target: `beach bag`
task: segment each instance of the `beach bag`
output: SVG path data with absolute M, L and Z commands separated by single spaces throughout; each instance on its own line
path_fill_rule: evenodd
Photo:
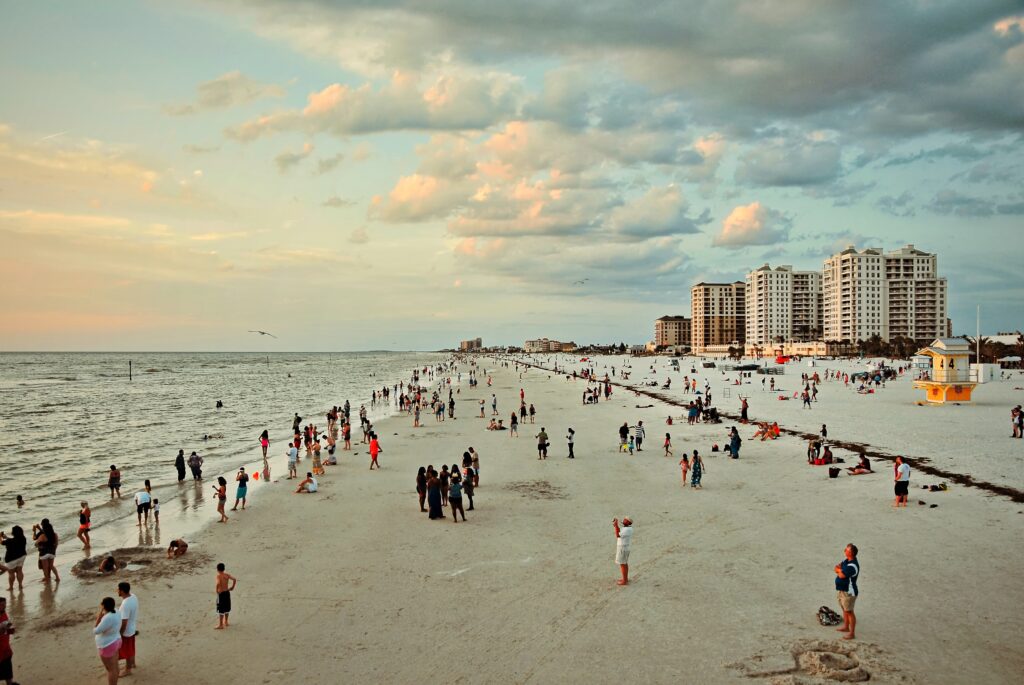
M 829 473 L 829 478 L 834 479 L 838 477 L 840 472 L 840 468 L 836 467 L 831 467 L 828 469 Z
M 817 616 L 819 623 L 823 626 L 835 626 L 843 623 L 842 617 L 827 606 L 821 606 L 818 611 Z

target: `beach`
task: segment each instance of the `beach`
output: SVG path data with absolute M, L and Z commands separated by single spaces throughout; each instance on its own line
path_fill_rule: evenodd
M 99 682 L 103 674 L 90 634 L 98 602 L 128 579 L 140 601 L 138 669 L 133 678 L 150 683 L 299 682 L 708 682 L 821 683 L 856 679 L 887 683 L 1009 683 L 1024 674 L 1018 575 L 1024 504 L 983 489 L 952 484 L 944 493 L 920 490 L 937 479 L 913 472 L 908 509 L 893 510 L 891 463 L 875 459 L 876 474 L 828 479 L 827 468 L 807 466 L 805 442 L 789 435 L 767 442 L 751 441 L 754 425 L 740 427 L 744 442 L 738 461 L 710 451 L 733 423 L 665 426 L 680 408 L 617 386 L 608 401 L 583 405 L 584 382 L 534 368 L 522 373 L 487 357 L 475 357 L 492 374 L 494 386 L 468 387 L 466 362 L 456 396 L 456 419 L 438 423 L 425 411 L 420 429 L 406 415 L 377 420 L 383 470 L 370 470 L 365 444 L 342 453 L 315 495 L 293 495 L 281 454 L 272 452 L 273 483 L 251 483 L 249 508 L 219 526 L 209 499 L 203 504 L 210 523 L 190 534 L 188 555 L 172 562 L 140 551 L 141 570 L 103 578 L 83 577 L 48 594 L 33 563 L 27 563 L 25 596 L 9 595 L 8 611 L 19 629 L 12 643 L 17 680 L 24 683 Z M 1021 441 L 1009 440 L 1009 408 L 1020 402 L 1019 379 L 980 387 L 973 406 L 917 407 L 908 377 L 894 381 L 872 398 L 823 382 L 817 404 L 800 415 L 800 402 L 769 399 L 755 374 L 749 386 L 728 386 L 737 373 L 696 373 L 701 388 L 706 377 L 722 412 L 739 414 L 738 390 L 751 397 L 751 418 L 813 433 L 826 422 L 833 437 L 919 458 L 1003 486 L 1021 486 Z M 418 508 L 414 480 L 418 466 L 459 463 L 469 445 L 481 454 L 480 484 L 466 524 L 429 520 Z M 814 618 L 820 605 L 836 607 L 833 569 L 850 541 L 860 548 L 861 573 L 857 640 L 844 642 Z M 535 424 L 520 424 L 520 437 L 485 429 L 478 403 L 496 394 L 500 418 L 518 408 L 520 387 L 538 412 Z M 238 580 L 229 630 L 215 631 L 214 565 L 221 561 Z M 629 585 L 619 588 L 612 518 L 627 516 L 635 522 Z M 600 377 L 611 364 L 631 366 L 629 384 L 641 385 L 646 375 L 661 382 L 667 359 L 611 357 L 590 362 Z M 682 486 L 678 462 L 682 451 L 700 450 L 706 466 L 702 490 Z M 631 455 L 618 452 L 617 427 L 639 421 L 648 429 L 644 450 Z M 776 380 L 792 392 L 801 374 L 828 367 L 824 360 L 816 368 L 789 366 Z M 79 543 L 66 536 L 57 562 L 63 576 Z M 550 437 L 549 459 L 538 461 L 535 435 L 544 427 Z M 568 460 L 564 435 L 574 428 L 576 460 Z M 664 432 L 671 432 L 674 457 L 662 456 Z M 559 364 L 581 370 L 578 358 L 559 356 Z M 164 524 L 160 546 L 176 534 Z M 549 366 L 555 359 L 537 355 L 532 362 Z

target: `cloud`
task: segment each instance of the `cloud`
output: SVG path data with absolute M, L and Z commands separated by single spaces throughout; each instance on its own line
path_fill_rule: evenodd
M 883 165 L 887 167 L 905 165 L 920 161 L 934 161 L 945 158 L 954 159 L 958 161 L 975 161 L 988 155 L 989 151 L 977 145 L 966 143 L 949 143 L 941 146 L 925 150 L 921 150 L 915 153 L 891 158 Z
M 285 90 L 278 85 L 261 83 L 252 79 L 238 71 L 230 71 L 212 80 L 201 83 L 197 88 L 196 100 L 192 103 L 177 105 L 168 105 L 163 108 L 165 112 L 173 116 L 185 116 L 211 110 L 227 108 L 250 103 L 261 99 L 285 97 Z
M 740 158 L 736 176 L 737 181 L 760 186 L 801 186 L 823 184 L 836 179 L 840 172 L 840 147 L 834 142 L 779 137 L 772 139 L 745 152 Z
M 300 151 L 292 152 L 286 151 L 277 155 L 274 160 L 280 172 L 285 173 L 293 167 L 297 165 L 312 154 L 314 147 L 312 143 L 305 143 Z
M 390 131 L 417 130 L 477 130 L 486 128 L 513 115 L 520 97 L 521 88 L 516 78 L 503 74 L 444 74 L 425 82 L 410 74 L 396 71 L 387 83 L 376 90 L 369 82 L 357 87 L 336 83 L 308 95 L 306 107 L 262 116 L 226 130 L 227 136 L 245 143 L 264 136 L 285 131 L 300 131 L 309 134 L 323 133 L 343 138 L 353 135 Z
M 695 221 L 688 216 L 688 206 L 680 188 L 674 185 L 663 187 L 654 187 L 641 197 L 611 210 L 608 224 L 617 235 L 648 238 L 658 236 L 678 234 L 690 234 L 700 232 Z
M 365 227 L 357 227 L 350 233 L 349 242 L 353 244 L 366 244 L 369 240 L 369 236 Z
M 322 204 L 324 207 L 337 208 L 344 208 L 356 205 L 357 204 L 354 200 L 344 199 L 336 195 L 334 195 L 327 198 Z
M 909 191 L 905 191 L 898 196 L 887 195 L 880 197 L 876 202 L 876 206 L 882 211 L 897 217 L 910 217 L 915 216 L 916 211 L 912 204 L 914 197 Z
M 422 174 L 413 174 L 400 178 L 386 198 L 376 196 L 372 198 L 369 215 L 373 219 L 393 223 L 413 223 L 448 217 L 466 197 L 471 188 L 465 183 Z
M 791 221 L 780 212 L 770 209 L 756 201 L 750 204 L 735 207 L 723 221 L 721 233 L 713 240 L 713 245 L 733 249 L 754 245 L 769 245 L 786 239 Z
M 962 217 L 988 217 L 1000 215 L 1024 215 L 1024 201 L 1013 200 L 1009 201 L 982 198 L 961 193 L 955 190 L 948 189 L 937 192 L 928 207 L 931 211 L 940 214 Z
M 317 174 L 321 175 L 329 172 L 333 170 L 344 160 L 345 156 L 344 154 L 339 152 L 331 156 L 317 160 Z
M 212 153 L 220 150 L 220 145 L 216 145 L 206 146 L 190 144 L 186 144 L 182 146 L 182 150 L 187 153 L 199 155 Z

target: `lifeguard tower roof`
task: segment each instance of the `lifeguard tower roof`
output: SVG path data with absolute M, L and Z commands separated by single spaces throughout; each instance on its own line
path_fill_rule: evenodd
M 950 354 L 954 352 L 961 353 L 965 351 L 970 351 L 970 345 L 969 341 L 963 338 L 937 338 L 925 350 L 940 354 Z

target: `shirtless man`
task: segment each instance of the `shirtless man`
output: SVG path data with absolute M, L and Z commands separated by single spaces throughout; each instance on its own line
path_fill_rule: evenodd
M 237 583 L 237 579 L 225 571 L 226 567 L 224 563 L 218 563 L 216 567 L 217 571 L 216 580 L 216 591 L 217 597 L 216 604 L 216 608 L 218 615 L 218 625 L 216 629 L 224 629 L 228 627 L 229 623 L 229 616 L 231 609 L 231 598 L 230 593 L 234 590 Z
M 184 555 L 188 549 L 188 543 L 183 539 L 175 539 L 170 542 L 167 552 L 167 558 L 178 557 Z

